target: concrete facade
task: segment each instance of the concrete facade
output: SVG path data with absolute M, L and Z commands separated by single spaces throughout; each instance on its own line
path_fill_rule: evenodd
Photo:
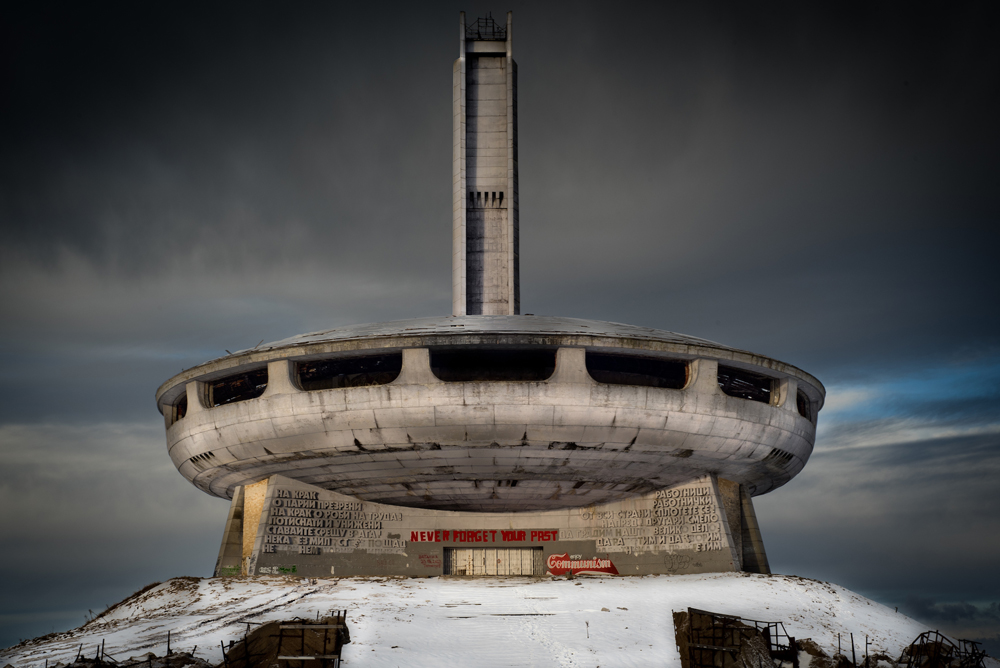
M 506 26 L 499 26 L 490 19 L 482 19 L 468 27 L 462 11 L 459 23 L 459 56 L 453 67 L 453 315 L 517 315 L 520 311 L 519 294 L 517 158 L 517 73 L 512 54 L 512 13 L 508 12 Z
M 755 496 L 788 482 L 807 462 L 815 435 L 815 420 L 800 413 L 795 398 L 804 396 L 817 411 L 823 400 L 822 384 L 794 367 L 690 337 L 608 323 L 522 316 L 497 317 L 468 316 L 383 324 L 376 332 L 365 326 L 306 336 L 237 354 L 180 374 L 161 388 L 160 403 L 167 420 L 168 451 L 179 471 L 202 491 L 230 499 L 238 488 L 276 473 L 368 501 L 413 507 L 501 512 L 584 506 L 637 496 L 713 473 L 740 484 Z M 430 368 L 433 351 L 456 349 L 528 349 L 542 346 L 554 349 L 555 368 L 546 380 L 443 382 Z M 296 381 L 296 368 L 304 361 L 390 352 L 401 354 L 402 367 L 396 379 L 381 385 L 304 391 Z M 687 367 L 687 381 L 682 389 L 603 383 L 594 380 L 587 368 L 588 351 L 615 352 L 645 361 L 676 360 Z M 267 366 L 267 387 L 257 398 L 209 408 L 205 388 L 213 379 Z M 775 390 L 768 404 L 723 394 L 718 379 L 719 363 L 767 373 Z M 183 418 L 175 419 L 171 406 L 183 397 L 188 407 Z
M 256 521 L 230 530 L 224 538 L 215 575 L 242 573 L 252 575 L 292 574 L 306 576 L 558 575 L 588 573 L 611 575 L 635 575 L 737 571 L 768 572 L 757 567 L 767 561 L 759 543 L 740 540 L 746 524 L 740 505 L 728 507 L 722 489 L 727 486 L 739 493 L 739 486 L 709 475 L 680 486 L 615 503 L 545 512 L 506 514 L 435 511 L 364 502 L 277 475 L 268 479 L 262 512 L 256 512 Z M 231 514 L 239 514 L 248 495 L 236 493 Z M 238 543 L 253 544 L 252 552 L 240 554 L 225 547 Z M 246 517 L 252 514 L 249 506 L 241 511 Z

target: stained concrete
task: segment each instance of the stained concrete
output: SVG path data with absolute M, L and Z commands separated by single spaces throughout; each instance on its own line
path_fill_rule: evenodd
M 740 505 L 728 509 L 717 477 L 709 475 L 670 489 L 608 504 L 553 511 L 506 514 L 436 511 L 365 502 L 277 475 L 267 478 L 263 509 L 254 527 L 245 527 L 244 541 L 252 531 L 253 549 L 246 569 L 249 575 L 295 574 L 308 577 L 376 575 L 498 575 L 552 575 L 587 572 L 614 575 L 682 574 L 741 570 L 741 556 L 731 526 L 741 526 Z M 534 572 L 508 568 L 507 553 L 536 554 Z M 456 552 L 467 553 L 459 573 L 454 570 Z M 228 572 L 218 568 L 215 575 L 224 575 Z
M 459 22 L 459 56 L 453 67 L 453 315 L 515 315 L 520 312 L 519 295 L 517 125 L 517 97 L 516 66 L 512 54 L 513 12 L 508 12 L 503 39 L 484 39 L 466 30 L 465 14 L 461 12 Z
M 496 512 L 574 507 L 637 496 L 694 479 L 710 471 L 759 495 L 788 481 L 806 464 L 815 438 L 815 424 L 795 411 L 722 394 L 716 378 L 717 360 L 695 358 L 688 386 L 678 389 L 596 383 L 585 369 L 585 348 L 558 348 L 556 370 L 548 380 L 537 382 L 442 382 L 430 371 L 428 349 L 405 349 L 400 377 L 388 385 L 304 391 L 290 384 L 292 360 L 269 362 L 269 376 L 280 380 L 259 398 L 208 408 L 199 392 L 201 381 L 187 381 L 188 414 L 167 427 L 169 454 L 181 473 L 204 491 L 230 499 L 237 488 L 276 473 L 370 501 L 415 507 Z

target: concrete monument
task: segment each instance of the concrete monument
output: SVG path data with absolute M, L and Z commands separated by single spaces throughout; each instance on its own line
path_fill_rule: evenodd
M 162 384 L 155 397 L 165 419 L 168 452 L 181 474 L 206 493 L 233 500 L 215 574 L 389 575 L 532 575 L 594 572 L 614 575 L 722 571 L 769 572 L 751 498 L 782 486 L 803 468 L 812 450 L 824 388 L 813 376 L 783 362 L 693 337 L 630 325 L 519 314 L 516 66 L 512 57 L 512 15 L 503 26 L 488 18 L 468 25 L 460 14 L 459 59 L 454 63 L 453 315 L 340 328 L 303 335 L 242 351 L 190 368 Z

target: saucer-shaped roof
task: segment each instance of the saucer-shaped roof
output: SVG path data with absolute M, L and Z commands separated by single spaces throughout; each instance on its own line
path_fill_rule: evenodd
M 426 317 L 378 323 L 348 325 L 295 336 L 232 353 L 188 369 L 168 380 L 157 391 L 157 401 L 160 406 L 173 400 L 183 392 L 183 385 L 190 380 L 212 380 L 243 368 L 262 366 L 270 361 L 286 358 L 301 360 L 415 347 L 490 346 L 568 346 L 609 351 L 627 351 L 656 357 L 693 358 L 708 357 L 751 370 L 764 371 L 776 377 L 789 376 L 804 381 L 804 389 L 821 408 L 826 389 L 815 377 L 793 366 L 774 359 L 700 338 L 668 331 L 626 324 L 566 317 L 526 315 L 467 315 Z

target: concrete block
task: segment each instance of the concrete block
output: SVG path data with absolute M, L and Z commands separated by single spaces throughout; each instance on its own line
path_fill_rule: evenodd
M 327 431 L 359 429 L 362 428 L 373 429 L 377 427 L 374 410 L 347 410 L 340 412 L 323 413 L 323 422 Z
M 441 426 L 475 425 L 494 424 L 494 419 L 493 407 L 489 405 L 483 406 L 461 406 L 435 406 L 435 424 Z
M 496 424 L 524 424 L 553 425 L 554 419 L 555 407 L 550 405 L 495 405 L 494 410 Z
M 374 409 L 374 418 L 377 425 L 382 428 L 403 428 L 419 426 L 433 426 L 435 422 L 435 408 L 428 406 L 420 406 L 416 407 L 384 408 Z
M 464 399 L 466 404 L 473 405 L 494 404 L 526 406 L 530 403 L 530 383 L 520 383 L 516 382 L 496 383 L 469 382 L 463 383 Z
M 639 430 L 638 428 L 628 427 L 586 426 L 582 441 L 587 442 L 627 445 L 637 438 Z
M 638 386 L 595 384 L 590 390 L 590 402 L 592 406 L 631 408 L 646 408 L 646 387 Z
M 528 439 L 531 441 L 536 441 L 549 443 L 554 442 L 578 442 L 583 440 L 585 427 L 581 426 L 560 426 L 534 425 L 528 424 Z
M 602 426 L 614 424 L 616 409 L 591 406 L 554 406 L 553 421 L 554 426 Z

